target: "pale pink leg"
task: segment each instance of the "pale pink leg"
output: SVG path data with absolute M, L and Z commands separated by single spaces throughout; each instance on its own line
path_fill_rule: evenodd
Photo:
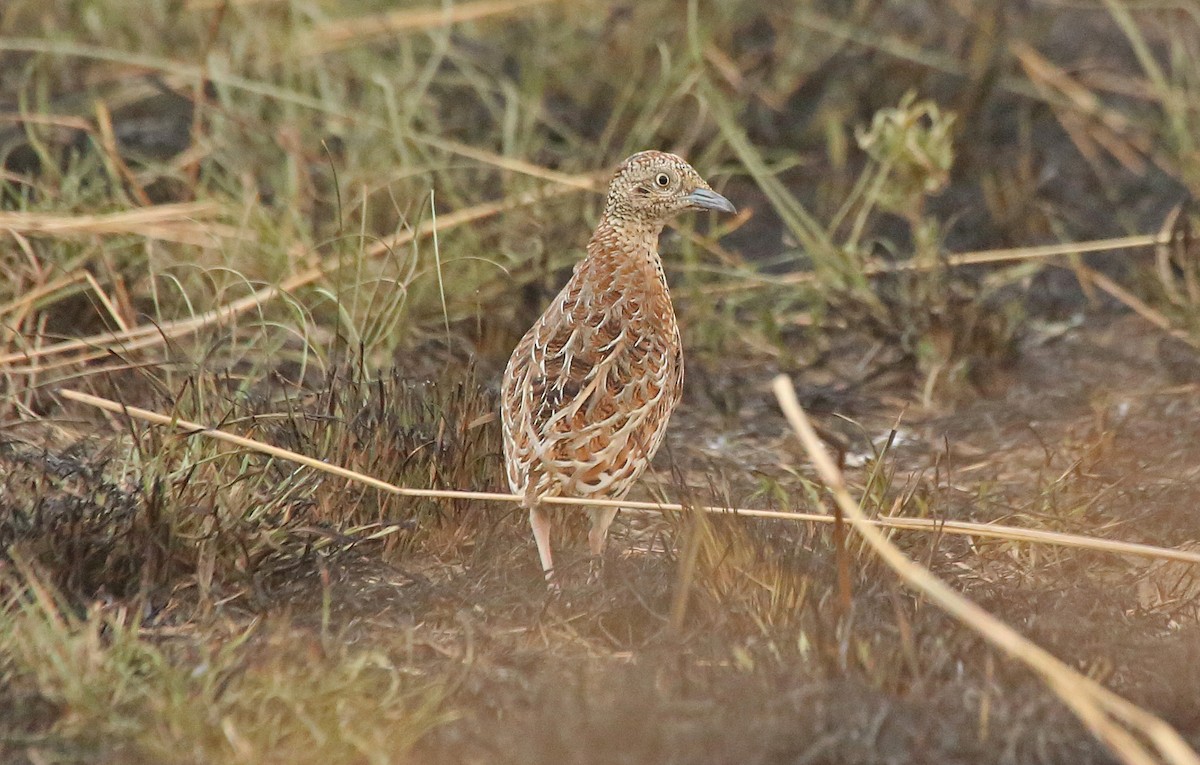
M 550 582 L 553 578 L 553 565 L 551 552 L 550 535 L 551 524 L 550 519 L 546 511 L 534 505 L 530 510 L 529 518 L 545 577 Z

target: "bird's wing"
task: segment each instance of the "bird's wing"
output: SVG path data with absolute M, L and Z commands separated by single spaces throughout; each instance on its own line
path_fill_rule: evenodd
M 530 469 L 568 474 L 586 490 L 601 491 L 614 482 L 636 478 L 659 445 L 670 413 L 678 399 L 682 360 L 674 321 L 662 322 L 662 317 L 641 313 L 646 307 L 604 301 L 603 296 L 590 295 L 572 279 L 514 351 L 505 380 L 503 397 L 506 443 L 511 483 L 527 484 Z M 519 471 L 514 480 L 514 462 Z

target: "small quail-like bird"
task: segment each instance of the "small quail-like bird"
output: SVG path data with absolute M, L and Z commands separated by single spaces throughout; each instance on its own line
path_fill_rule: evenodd
M 504 372 L 501 407 L 507 477 L 513 493 L 523 496 L 546 579 L 553 580 L 549 516 L 539 500 L 550 495 L 621 500 L 649 465 L 662 441 L 670 415 L 682 396 L 683 362 L 680 335 L 657 246 L 662 227 L 681 210 L 704 209 L 735 213 L 734 205 L 715 191 L 680 156 L 646 150 L 630 157 L 618 168 L 610 184 L 603 214 L 571 279 L 517 345 Z M 590 508 L 590 553 L 600 556 L 617 508 Z

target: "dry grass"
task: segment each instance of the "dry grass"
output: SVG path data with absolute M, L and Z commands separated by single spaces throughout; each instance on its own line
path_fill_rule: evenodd
M 91 752 L 103 761 L 178 763 L 233 762 L 329 762 L 331 758 L 375 763 L 394 762 L 410 751 L 422 734 L 446 720 L 442 688 L 395 663 L 389 646 L 352 647 L 334 638 L 323 641 L 282 624 L 256 623 L 230 631 L 231 625 L 211 624 L 205 643 L 187 645 L 189 631 L 150 626 L 123 606 L 105 607 L 98 603 L 82 614 L 59 600 L 31 566 L 16 558 L 2 585 L 6 597 L 0 641 L 12 681 L 8 693 L 62 713 L 55 730 L 57 743 L 45 753 Z
M 16 762 L 1112 762 L 1188 762 L 1200 740 L 1193 566 L 1199 320 L 1194 209 L 1178 201 L 1199 188 L 1200 18 L 1186 6 L 877 2 L 780 10 L 761 2 L 580 5 L 528 0 L 435 4 L 153 1 L 99 0 L 69 9 L 11 0 L 0 11 L 0 379 L 0 759 Z M 735 221 L 684 221 L 662 243 L 689 351 L 688 394 L 644 502 L 630 502 L 599 579 L 562 543 L 568 595 L 547 599 L 523 521 L 502 488 L 494 383 L 508 351 L 578 258 L 608 166 L 649 145 L 682 152 L 744 211 Z M 946 583 L 935 602 L 966 596 L 1057 657 L 1039 652 L 972 611 L 1006 647 L 1033 654 L 1049 689 L 897 579 L 834 506 L 838 479 L 820 478 L 792 443 L 764 381 L 786 372 L 846 466 L 843 478 L 874 529 Z M 579 537 L 578 513 L 562 513 L 564 533 Z
M 322 451 L 323 458 L 317 459 L 267 443 L 189 421 L 176 415 L 169 416 L 114 401 L 69 390 L 60 390 L 62 397 L 116 414 L 182 430 L 189 436 L 203 436 L 294 463 L 387 493 L 414 498 L 521 503 L 525 498 L 514 494 L 456 489 L 419 488 L 392 483 L 379 479 L 374 473 L 348 469 L 338 464 L 337 456 L 383 464 L 394 463 L 394 454 L 382 459 L 372 459 L 357 448 L 348 450 L 342 455 L 329 448 Z M 957 534 L 1016 542 L 1026 542 L 1195 564 L 1200 563 L 1200 554 L 1103 538 L 1016 528 L 993 523 L 986 524 L 890 515 L 863 520 L 864 524 L 885 529 L 905 529 L 937 534 Z M 729 507 L 688 505 L 666 502 L 645 502 L 633 500 L 584 500 L 573 497 L 549 497 L 545 504 L 569 507 L 614 507 L 632 512 L 667 513 L 696 512 L 737 517 L 825 524 L 837 523 L 836 515 Z M 470 422 L 459 426 L 458 439 L 495 419 L 494 412 L 478 411 Z M 378 427 L 378 419 L 389 413 L 381 410 L 371 418 L 370 427 Z M 449 480 L 448 485 L 461 485 Z
M 784 412 L 820 475 L 833 492 L 836 501 L 852 526 L 901 579 L 1007 654 L 1035 671 L 1091 731 L 1105 742 L 1124 762 L 1150 765 L 1162 759 L 1170 763 L 1194 765 L 1200 762 L 1200 757 L 1168 723 L 1118 696 L 1074 670 L 968 599 L 960 595 L 925 568 L 911 559 L 868 523 L 862 509 L 847 490 L 844 476 L 831 460 L 812 425 L 800 406 L 790 382 L 783 376 L 776 378 L 773 386 Z M 1150 741 L 1154 748 L 1145 747 L 1138 738 Z

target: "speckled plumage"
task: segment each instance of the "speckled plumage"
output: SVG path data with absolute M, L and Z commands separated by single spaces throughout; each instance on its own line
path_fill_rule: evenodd
M 549 521 L 538 499 L 552 495 L 622 499 L 653 459 L 682 391 L 683 361 L 679 331 L 656 244 L 664 224 L 685 209 L 715 209 L 733 212 L 733 206 L 710 188 L 684 160 L 672 154 L 649 151 L 633 155 L 620 166 L 610 184 L 604 213 L 573 276 L 514 350 L 503 378 L 501 403 L 507 476 L 512 492 L 524 496 L 543 568 L 549 578 L 553 567 L 549 538 Z M 592 508 L 589 541 L 592 553 L 600 555 L 615 508 Z

